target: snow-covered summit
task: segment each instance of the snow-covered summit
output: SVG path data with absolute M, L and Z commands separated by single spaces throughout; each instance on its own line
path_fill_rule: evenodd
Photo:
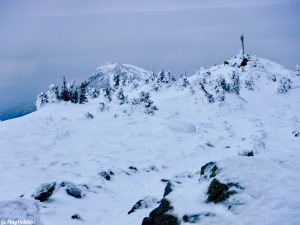
M 135 80 L 139 81 L 147 78 L 150 76 L 150 72 L 136 66 L 130 65 L 129 64 L 113 63 L 110 64 L 108 63 L 97 68 L 95 72 L 90 76 L 87 78 L 86 83 L 91 87 L 93 87 L 97 89 L 111 87 L 112 82 L 113 84 L 113 79 L 117 76 L 119 76 L 121 80 L 123 80 L 130 81 Z

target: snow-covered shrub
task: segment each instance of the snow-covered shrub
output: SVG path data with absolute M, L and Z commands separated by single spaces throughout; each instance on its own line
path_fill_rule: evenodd
M 105 103 L 101 102 L 100 101 L 98 108 L 99 111 L 102 112 L 105 110 Z
M 288 78 L 285 77 L 280 80 L 280 84 L 278 88 L 278 92 L 283 94 L 289 92 L 289 91 L 292 87 L 292 81 Z
M 245 87 L 249 90 L 254 90 L 254 82 L 252 78 L 248 80 L 245 80 Z

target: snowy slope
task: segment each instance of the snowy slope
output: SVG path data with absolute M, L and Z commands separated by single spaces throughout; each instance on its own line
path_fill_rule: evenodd
M 171 84 L 167 82 L 140 82 L 139 87 L 122 86 L 112 94 L 112 101 L 108 101 L 101 91 L 98 98 L 91 99 L 85 104 L 75 104 L 63 102 L 45 105 L 35 112 L 24 117 L 0 123 L 0 176 L 2 183 L 0 187 L 0 217 L 22 219 L 26 217 L 36 220 L 36 224 L 51 225 L 55 224 L 140 225 L 153 209 L 157 208 L 163 196 L 167 180 L 171 181 L 173 191 L 165 197 L 170 201 L 173 208 L 170 213 L 176 217 L 179 223 L 184 224 L 184 215 L 194 215 L 195 224 L 217 224 L 295 225 L 300 223 L 300 162 L 300 115 L 300 79 L 296 74 L 269 60 L 249 56 L 247 66 L 240 66 L 243 57 L 237 56 L 224 64 L 199 71 L 186 82 L 179 80 Z M 213 178 L 200 176 L 201 167 L 211 161 L 217 162 L 218 170 L 215 178 L 224 183 L 237 183 L 236 193 L 222 203 L 207 203 L 207 190 Z M 49 200 L 43 202 L 33 199 L 40 184 L 56 182 L 56 187 Z M 159 109 L 148 112 L 143 104 L 138 104 L 136 100 L 142 91 L 150 93 L 152 102 Z M 82 198 L 75 198 L 67 194 L 65 186 L 59 185 L 64 181 L 70 182 L 81 191 Z M 134 204 L 142 199 L 146 199 L 141 208 L 132 213 L 128 214 Z M 104 80 L 96 76 L 88 78 L 89 86 Z M 120 99 L 117 94 L 120 89 L 124 92 L 125 100 Z M 111 78 L 103 69 L 99 76 Z M 236 78 L 233 74 L 238 75 L 238 90 L 235 84 Z M 70 219 L 77 213 L 81 219 Z M 88 111 L 93 117 L 86 116 Z M 247 156 L 251 151 L 254 156 Z M 226 91 L 230 85 L 230 91 Z

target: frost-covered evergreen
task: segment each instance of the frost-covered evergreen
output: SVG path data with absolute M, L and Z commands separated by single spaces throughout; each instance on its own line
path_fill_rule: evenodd
M 80 86 L 79 102 L 79 104 L 83 104 L 87 102 L 88 102 L 88 100 L 86 94 L 86 90 L 87 86 L 85 82 L 82 82 Z
M 65 77 L 63 77 L 63 83 L 60 94 L 60 100 L 65 101 L 70 101 L 70 95 L 67 85 Z

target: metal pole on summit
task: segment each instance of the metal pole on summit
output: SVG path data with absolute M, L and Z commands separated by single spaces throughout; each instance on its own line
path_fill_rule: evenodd
M 240 39 L 242 43 L 242 50 L 243 56 L 245 54 L 244 49 L 244 35 L 241 35 Z

